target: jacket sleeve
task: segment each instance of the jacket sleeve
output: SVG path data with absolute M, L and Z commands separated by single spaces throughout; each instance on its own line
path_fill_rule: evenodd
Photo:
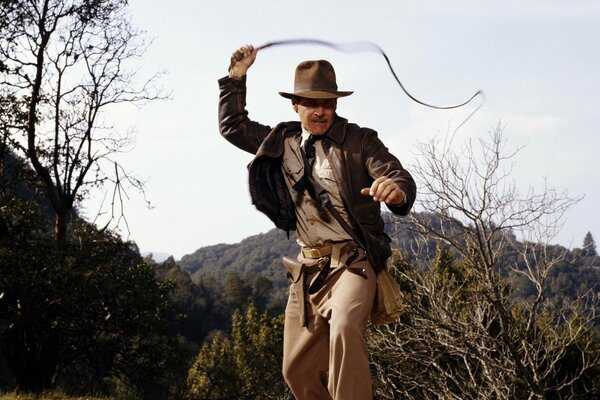
M 400 162 L 388 149 L 377 136 L 376 132 L 370 130 L 363 138 L 363 148 L 366 166 L 369 173 L 373 179 L 383 176 L 393 179 L 406 196 L 406 202 L 399 206 L 393 206 L 386 203 L 386 205 L 392 213 L 400 215 L 407 215 L 412 207 L 414 203 L 416 195 L 416 185 L 414 180 L 408 171 L 404 169 Z
M 220 133 L 226 140 L 243 150 L 255 154 L 266 136 L 271 131 L 270 127 L 250 120 L 246 108 L 246 76 L 239 80 L 232 79 L 227 76 L 218 81 L 220 90 L 218 116 Z

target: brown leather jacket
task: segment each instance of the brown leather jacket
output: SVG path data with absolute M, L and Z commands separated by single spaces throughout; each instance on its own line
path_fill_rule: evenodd
M 377 271 L 383 269 L 390 254 L 390 239 L 384 232 L 384 224 L 380 212 L 380 203 L 360 193 L 362 188 L 370 187 L 374 179 L 384 175 L 394 180 L 406 195 L 406 202 L 401 206 L 396 207 L 388 205 L 389 210 L 398 215 L 407 215 L 412 206 L 416 195 L 416 184 L 411 176 L 378 138 L 375 131 L 351 123 L 337 115 L 333 124 L 322 143 L 340 190 L 352 227 L 361 239 L 371 262 Z M 283 122 L 273 128 L 250 120 L 246 108 L 246 88 L 245 79 L 235 80 L 226 77 L 219 80 L 220 91 L 219 108 L 219 127 L 222 136 L 237 147 L 256 155 L 249 165 L 249 187 L 253 204 L 273 221 L 277 227 L 286 231 L 295 230 L 296 218 L 292 202 L 284 181 L 281 165 L 285 138 L 301 131 L 300 122 Z

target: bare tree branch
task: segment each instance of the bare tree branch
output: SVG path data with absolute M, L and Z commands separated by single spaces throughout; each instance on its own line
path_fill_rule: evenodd
M 100 187 L 109 182 L 119 186 L 116 191 L 123 194 L 127 184 L 143 192 L 143 182 L 127 175 L 123 169 L 117 177 L 108 158 L 133 144 L 130 133 L 122 134 L 106 120 L 111 107 L 123 104 L 139 104 L 164 98 L 156 84 L 160 74 L 139 81 L 134 65 L 141 58 L 149 43 L 142 34 L 131 26 L 125 10 L 126 2 L 121 0 L 45 0 L 41 1 L 19 1 L 17 6 L 6 9 L 10 14 L 6 18 L 16 23 L 0 26 L 0 57 L 3 61 L 0 70 L 0 80 L 3 84 L 0 99 L 8 99 L 21 111 L 27 114 L 26 122 L 21 125 L 7 120 L 2 122 L 3 132 L 15 149 L 24 151 L 43 184 L 57 216 L 56 232 L 58 241 L 64 240 L 70 216 L 76 203 L 88 192 L 87 188 Z M 122 210 L 120 220 L 124 220 Z
M 521 195 L 511 178 L 512 165 L 508 165 L 520 149 L 507 152 L 502 128 L 499 124 L 486 138 L 455 145 L 453 136 L 437 137 L 420 144 L 416 165 L 410 168 L 421 188 L 420 204 L 423 210 L 400 223 L 415 235 L 404 256 L 396 256 L 392 263 L 398 280 L 405 293 L 406 312 L 399 323 L 372 329 L 370 341 L 378 381 L 376 386 L 381 399 L 508 399 L 574 399 L 582 395 L 581 385 L 587 385 L 590 392 L 598 393 L 598 381 L 589 379 L 590 371 L 600 371 L 599 336 L 594 324 L 599 300 L 596 291 L 581 293 L 573 300 L 563 299 L 561 305 L 549 300 L 547 289 L 552 271 L 568 262 L 569 251 L 549 244 L 561 226 L 565 214 L 578 200 L 547 186 L 537 193 L 531 188 Z M 509 276 L 521 276 L 532 285 L 534 296 L 526 302 L 512 303 Z

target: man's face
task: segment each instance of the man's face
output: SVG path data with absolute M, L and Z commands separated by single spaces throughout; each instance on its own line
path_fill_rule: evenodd
M 337 103 L 337 99 L 320 99 L 298 98 L 292 102 L 294 110 L 298 113 L 302 126 L 312 134 L 315 135 L 323 135 L 328 131 L 332 124 L 335 116 L 335 112 Z

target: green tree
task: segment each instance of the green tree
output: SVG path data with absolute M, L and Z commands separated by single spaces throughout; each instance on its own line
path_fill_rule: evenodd
M 237 310 L 232 317 L 232 330 L 231 337 L 227 337 L 222 333 L 217 333 L 210 342 L 204 343 L 188 374 L 188 391 L 190 399 L 204 400 L 213 399 L 284 399 L 289 397 L 281 372 L 283 329 L 283 317 L 273 318 L 266 313 L 260 314 L 252 303 L 243 314 Z
M 252 295 L 252 287 L 243 280 L 240 276 L 234 273 L 228 273 L 223 284 L 223 298 L 232 310 L 243 309 L 248 302 Z
M 274 287 L 273 282 L 265 276 L 259 275 L 254 280 L 253 285 L 252 296 L 253 302 L 259 311 L 264 311 L 269 307 Z
M 50 224 L 38 204 L 13 197 L 0 197 L 0 352 L 14 378 L 15 385 L 19 390 L 39 392 L 59 385 L 72 392 L 110 392 L 115 382 L 122 381 L 137 389 L 148 398 L 163 398 L 173 377 L 168 374 L 177 361 L 169 357 L 180 357 L 177 346 L 167 334 L 165 317 L 168 300 L 168 288 L 156 280 L 152 266 L 145 264 L 134 246 L 108 233 L 103 233 L 84 223 L 76 223 L 74 231 L 75 239 L 60 247 L 56 246 Z
M 597 254 L 595 242 L 591 233 L 592 232 L 587 232 L 583 242 L 583 252 L 584 256 L 595 257 L 597 256 Z
M 236 371 L 231 342 L 221 331 L 218 331 L 208 343 L 203 344 L 188 374 L 187 382 L 188 384 L 188 391 L 187 398 L 200 400 L 217 399 L 230 399 L 239 398 L 239 391 L 237 384 L 239 377 Z

